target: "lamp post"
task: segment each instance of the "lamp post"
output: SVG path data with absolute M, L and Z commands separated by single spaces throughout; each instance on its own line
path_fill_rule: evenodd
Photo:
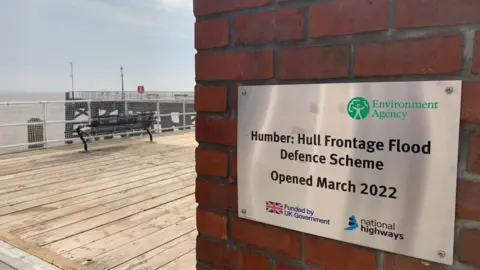
M 71 81 L 72 95 L 72 99 L 74 99 L 74 79 L 73 66 L 73 62 L 69 62 L 71 71 L 70 78 L 71 76 Z
M 120 67 L 121 75 L 121 82 L 122 96 L 122 100 L 126 99 L 125 98 L 124 89 L 124 70 L 123 66 Z

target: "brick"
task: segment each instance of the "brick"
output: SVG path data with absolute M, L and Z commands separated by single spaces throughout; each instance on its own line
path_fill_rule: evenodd
M 326 78 L 347 77 L 349 68 L 349 46 L 345 45 L 339 45 L 337 46 L 310 46 L 285 49 L 281 51 L 280 60 L 280 79 L 301 79 Z
M 383 270 L 447 270 L 447 267 L 439 264 L 433 263 L 427 265 L 423 264 L 420 260 L 417 260 L 405 257 L 386 254 L 384 257 L 384 265 Z
M 214 19 L 216 20 L 201 21 L 195 23 L 195 49 L 204 49 L 222 47 L 227 46 L 229 42 L 229 34 L 228 32 L 229 28 L 227 19 Z
M 196 189 L 195 194 L 196 198 L 196 202 L 201 205 L 213 207 L 232 211 L 236 212 L 238 208 L 237 203 L 237 187 L 235 184 L 219 183 L 214 181 L 197 179 L 196 184 Z
M 195 86 L 195 112 L 227 112 L 227 91 L 226 87 L 220 86 Z
M 460 262 L 474 266 L 476 268 L 480 268 L 480 230 L 476 229 L 465 229 L 461 232 L 460 239 L 459 248 L 459 252 L 458 256 Z
M 252 269 L 259 270 L 269 270 L 269 261 L 266 257 L 236 248 L 237 247 L 230 246 L 224 243 L 215 242 L 211 240 L 203 238 L 198 238 L 196 248 L 197 257 L 200 262 L 210 265 L 217 269 L 240 270 Z
M 277 227 L 238 218 L 231 219 L 231 236 L 234 240 L 242 243 L 248 246 L 258 248 L 287 258 L 300 259 L 300 234 L 297 232 Z
M 310 11 L 310 36 L 314 38 L 318 37 L 355 34 L 359 33 L 386 30 L 388 29 L 388 0 L 338 0 L 336 1 L 327 1 L 317 4 L 311 6 Z
M 360 44 L 356 46 L 355 53 L 355 76 L 361 76 L 403 75 L 411 74 L 409 75 L 443 74 L 456 73 L 462 71 L 462 49 L 463 39 L 461 35 L 447 35 L 434 37 L 413 39 L 409 40 Z
M 478 174 L 480 174 L 480 132 L 471 132 L 469 135 L 469 147 L 468 154 L 467 167 L 467 171 Z
M 275 10 L 258 13 L 251 13 L 244 15 L 237 16 L 234 20 L 234 39 L 236 44 L 252 44 L 298 40 L 303 39 L 303 9 L 299 8 L 289 9 Z
M 462 219 L 476 220 L 480 221 L 480 182 L 475 182 L 464 180 L 459 180 L 457 185 L 456 208 L 456 217 Z
M 195 130 L 197 142 L 209 143 L 213 143 L 218 144 L 229 146 L 235 146 L 237 142 L 237 121 L 232 119 L 224 118 L 197 117 Z
M 320 267 L 327 269 L 340 269 L 344 270 L 365 269 L 376 269 L 376 256 L 375 252 L 362 248 L 351 245 L 306 234 L 304 240 L 304 244 L 305 262 L 309 265 Z
M 273 0 L 237 0 L 233 1 L 217 0 L 193 0 L 193 7 L 195 16 L 207 15 L 208 14 L 220 13 L 229 11 L 238 10 L 255 7 L 263 6 L 269 4 L 273 2 Z
M 238 86 L 235 86 L 233 90 L 233 108 L 235 112 L 238 112 Z
M 275 270 L 301 270 L 301 268 L 285 263 L 281 262 L 277 262 L 276 265 Z
M 238 172 L 237 171 L 237 153 L 232 153 L 232 155 L 230 161 L 231 162 L 230 167 L 231 168 L 230 173 L 232 177 L 232 178 L 237 179 Z
M 461 119 L 462 123 L 480 123 L 480 106 L 477 105 L 480 99 L 480 82 L 467 82 L 469 83 L 464 82 L 462 88 L 461 111 Z
M 475 44 L 473 57 L 473 61 L 472 72 L 478 74 L 480 74 L 480 31 L 476 31 Z
M 219 214 L 215 212 L 201 209 L 197 208 L 196 220 L 197 228 L 198 232 L 222 239 L 227 239 L 227 217 Z
M 273 79 L 273 50 L 258 50 L 256 51 L 239 51 L 227 52 L 205 53 L 200 53 L 196 54 L 195 60 L 196 80 L 212 81 L 215 80 L 250 80 Z
M 196 173 L 222 177 L 226 177 L 228 168 L 228 153 L 223 151 L 201 148 L 196 148 L 195 152 L 196 168 Z
M 396 6 L 395 27 L 398 28 L 417 27 L 454 25 L 480 22 L 480 1 L 474 0 L 457 0 L 453 1 L 437 0 L 402 0 L 400 1 L 396 1 Z

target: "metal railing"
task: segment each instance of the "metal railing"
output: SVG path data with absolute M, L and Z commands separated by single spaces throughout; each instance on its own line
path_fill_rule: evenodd
M 195 118 L 196 114 L 193 107 L 193 99 L 184 97 L 175 101 L 167 100 L 82 100 L 48 101 L 12 102 L 0 102 L 0 153 L 24 150 L 28 148 L 50 147 L 79 142 L 78 136 L 74 130 L 77 126 L 91 123 L 93 117 L 104 115 L 128 115 L 147 112 L 154 113 L 155 123 L 152 133 L 190 129 L 195 127 Z M 132 132 L 95 135 L 96 138 L 110 139 L 112 138 L 146 134 L 145 130 Z
M 125 100 L 170 100 L 175 101 L 181 99 L 193 100 L 194 96 L 194 92 L 190 91 L 149 91 L 142 94 L 135 91 L 124 91 Z M 67 99 L 76 99 L 99 100 L 123 100 L 121 91 L 75 91 L 74 96 L 71 92 L 67 92 Z

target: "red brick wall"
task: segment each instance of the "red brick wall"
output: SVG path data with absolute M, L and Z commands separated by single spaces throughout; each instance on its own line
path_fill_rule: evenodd
M 196 198 L 199 205 L 197 215 L 198 235 L 197 248 L 197 269 L 295 270 L 299 269 L 354 270 L 401 270 L 480 269 L 480 0 L 233 0 L 194 0 L 194 12 L 197 19 L 195 28 L 196 72 L 195 107 L 198 113 L 196 135 L 199 146 L 196 152 L 197 165 Z M 259 84 L 320 83 L 367 81 L 431 80 L 437 79 L 460 79 L 464 81 L 461 119 L 462 123 L 459 161 L 455 253 L 455 264 L 451 267 L 423 263 L 418 260 L 241 219 L 237 218 L 236 99 L 237 85 Z

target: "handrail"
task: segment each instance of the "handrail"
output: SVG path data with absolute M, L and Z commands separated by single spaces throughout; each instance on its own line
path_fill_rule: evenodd
M 92 118 L 100 113 L 100 110 L 106 110 L 113 116 L 120 113 L 153 112 L 156 123 L 154 132 L 158 133 L 166 131 L 179 130 L 195 127 L 195 120 L 196 113 L 193 108 L 193 99 L 186 97 L 181 99 L 155 99 L 139 100 L 135 99 L 119 100 L 68 100 L 34 101 L 18 101 L 0 102 L 0 149 L 20 147 L 28 147 L 34 145 L 41 145 L 45 148 L 52 146 L 52 144 L 72 142 L 78 139 L 73 131 L 76 126 L 91 123 Z M 111 137 L 119 134 L 105 134 L 97 137 Z M 178 116 L 178 122 L 172 119 L 173 114 Z M 167 122 L 162 124 L 162 120 Z M 187 103 L 189 107 L 187 112 Z M 135 134 L 131 132 L 126 134 Z M 180 106 L 173 104 L 181 104 Z

